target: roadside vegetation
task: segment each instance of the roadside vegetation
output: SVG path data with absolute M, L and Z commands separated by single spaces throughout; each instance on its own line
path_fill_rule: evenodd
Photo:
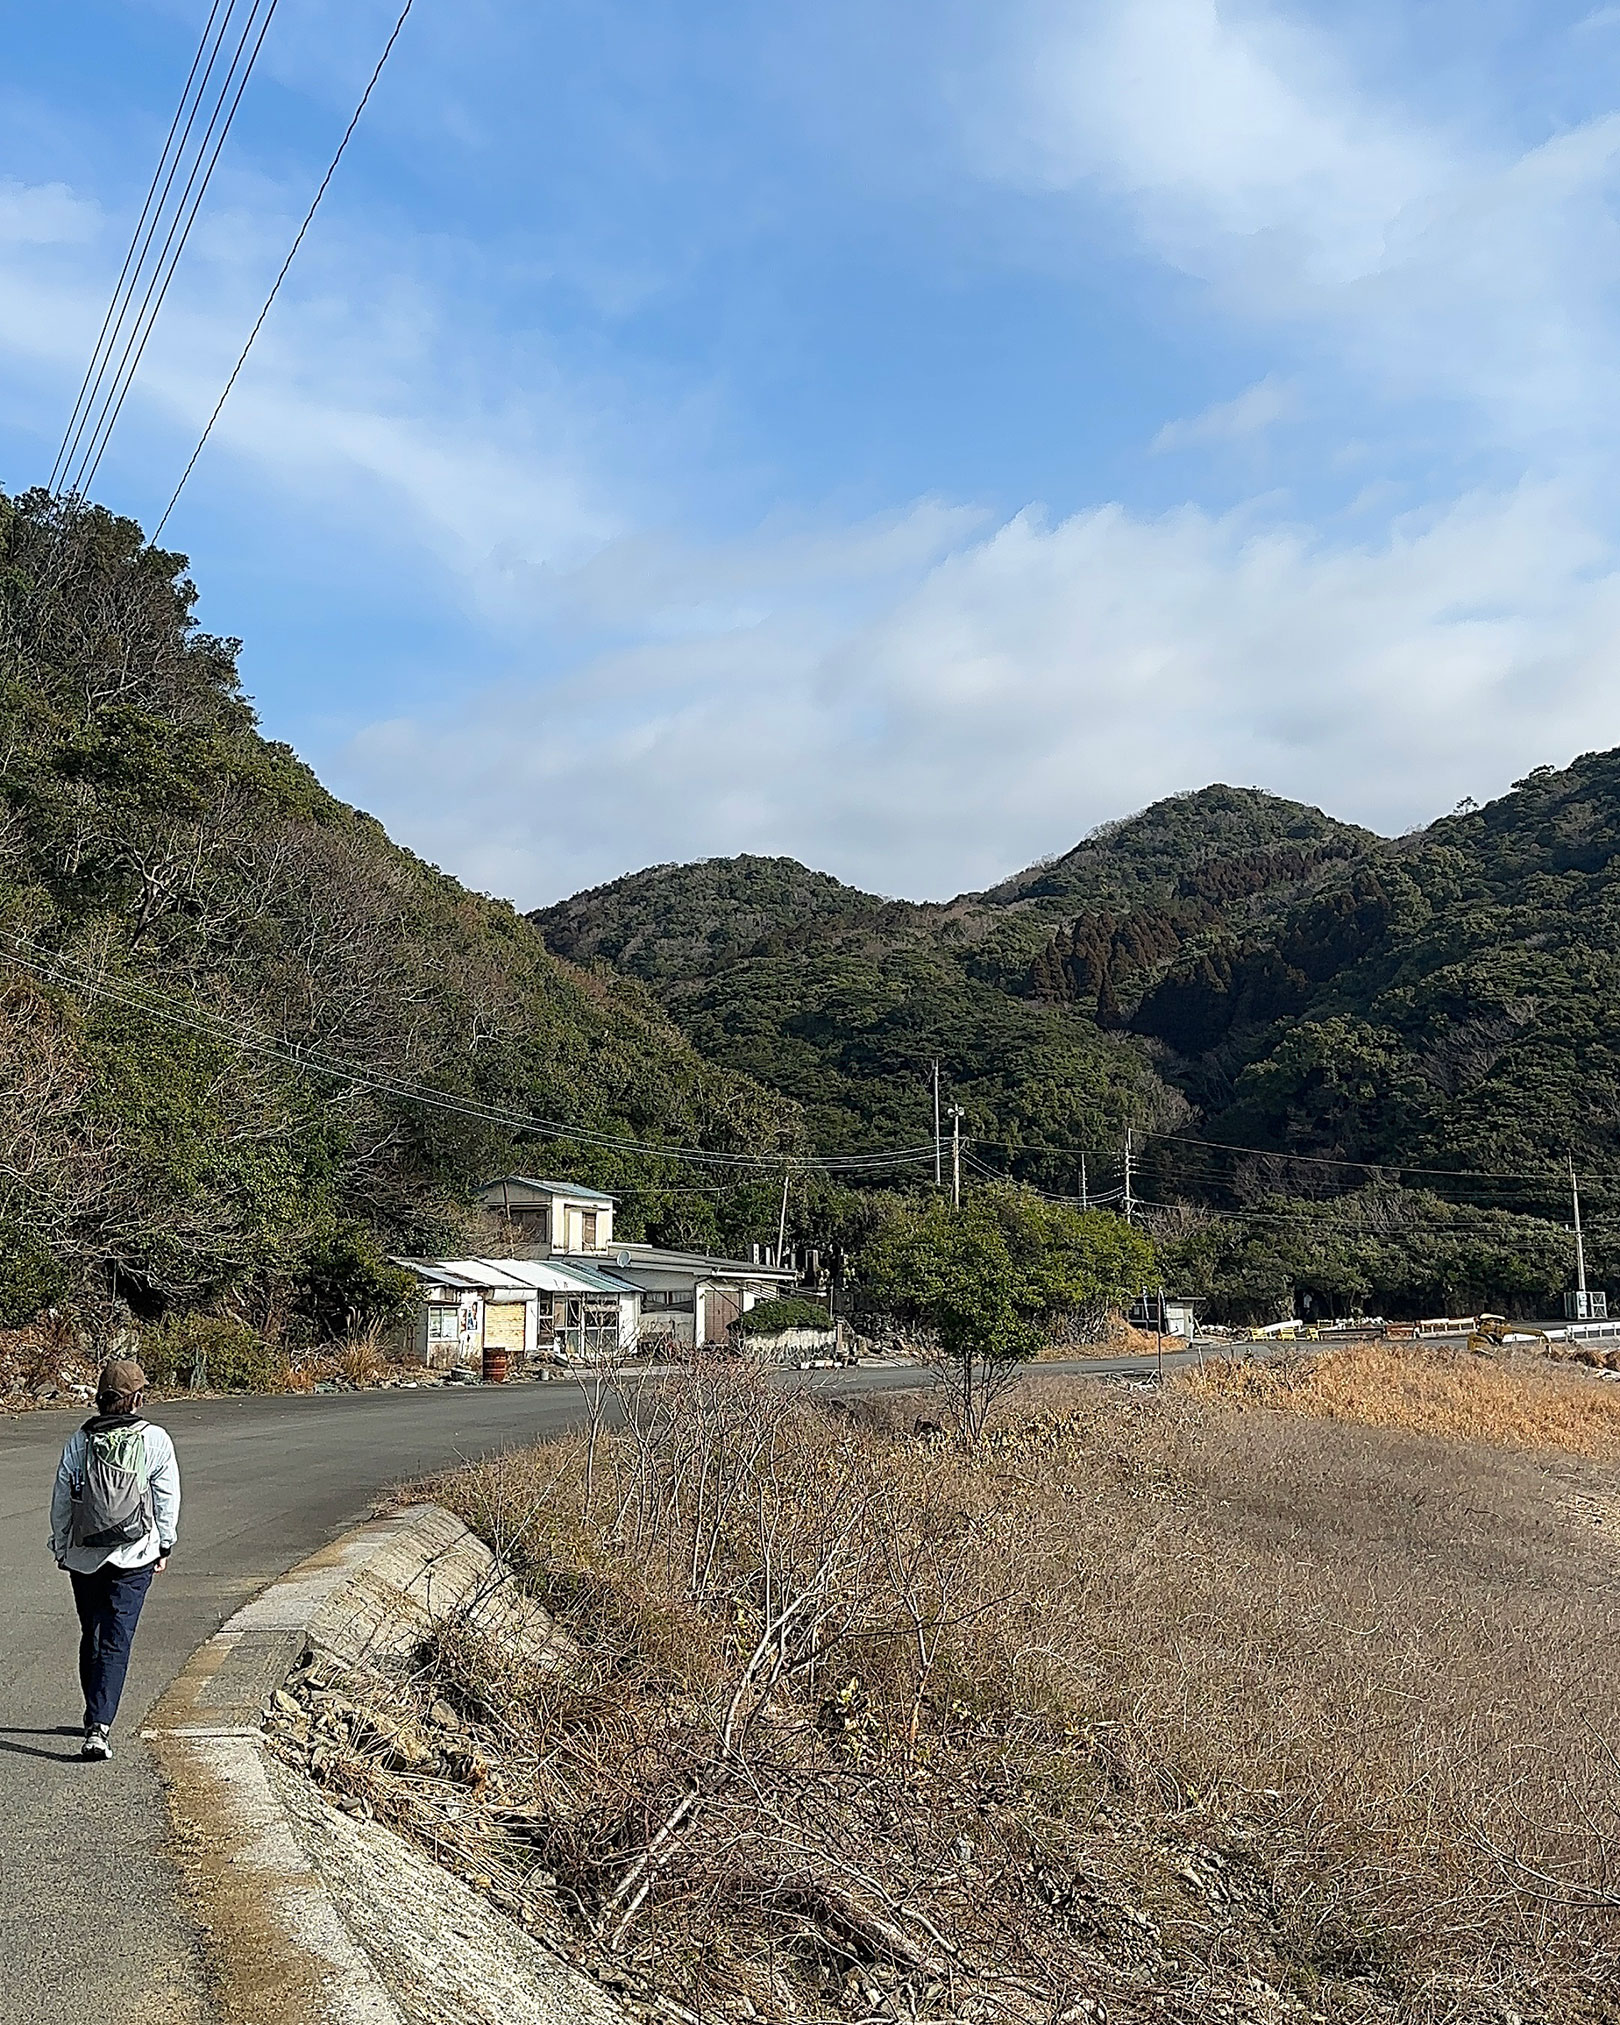
M 510 905 L 473 893 L 392 842 L 374 820 L 332 798 L 289 749 L 262 737 L 235 670 L 238 643 L 202 632 L 184 556 L 149 547 L 134 521 L 38 491 L 0 498 L 0 1326 L 23 1326 L 51 1309 L 94 1336 L 198 1313 L 247 1325 L 277 1353 L 328 1340 L 395 1310 L 406 1290 L 387 1257 L 489 1241 L 472 1203 L 479 1184 L 516 1163 L 510 1117 L 538 1113 L 594 1135 L 783 1155 L 799 1142 L 793 1106 L 702 1061 L 645 996 L 562 965 Z M 631 1236 L 659 1230 L 683 1171 L 653 1155 L 634 1159 L 620 1226 Z M 589 1146 L 570 1154 L 570 1173 L 601 1187 L 623 1186 L 622 1156 Z M 321 1073 L 320 1058 L 358 1066 L 368 1081 Z M 436 1102 L 411 1103 L 396 1084 L 426 1085 Z
M 1180 1374 L 1174 1384 L 1184 1395 L 1207 1404 L 1409 1431 L 1497 1448 L 1562 1453 L 1610 1462 L 1620 1459 L 1620 1388 L 1562 1372 L 1528 1351 L 1495 1362 L 1462 1350 L 1362 1343 L 1294 1360 L 1239 1361 L 1219 1359 Z
M 336 1720 L 294 1710 L 285 1747 L 345 1803 L 401 1826 L 649 2016 L 1060 2020 L 1604 2021 L 1620 1984 L 1617 1723 L 1603 1687 L 1620 1632 L 1608 1474 L 1582 1458 L 1608 1441 L 1611 1395 L 1601 1380 L 1465 1361 L 1405 1387 L 1423 1406 L 1371 1425 L 1387 1371 L 1331 1357 L 1270 1395 L 1241 1369 L 1208 1368 L 1159 1394 L 1037 1378 L 1004 1399 L 977 1442 L 937 1425 L 938 1392 L 839 1403 L 769 1386 L 738 1369 L 697 1368 L 627 1399 L 628 1421 L 462 1471 L 429 1487 L 508 1557 L 555 1626 L 541 1666 L 461 1625 Z M 1492 1390 L 1478 1426 L 1444 1404 L 1470 1376 Z

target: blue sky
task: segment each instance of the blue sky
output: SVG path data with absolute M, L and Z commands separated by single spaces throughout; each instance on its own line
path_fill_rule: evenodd
M 1616 362 L 1620 357 L 1620 7 L 1500 0 L 1372 0 L 1358 8 L 1204 0 L 818 0 L 817 6 L 641 0 L 418 0 L 392 64 L 166 538 L 192 555 L 206 625 L 243 638 L 242 672 L 266 725 L 410 845 L 473 883 L 531 905 L 648 862 L 746 850 L 789 852 L 875 890 L 933 897 L 982 884 L 1159 795 L 1221 779 L 1267 786 L 1393 832 L 1620 736 Z M 203 0 L 0 0 L 0 485 L 44 478 L 199 30 Z M 149 523 L 162 508 L 397 11 L 395 0 L 285 0 L 96 493 Z

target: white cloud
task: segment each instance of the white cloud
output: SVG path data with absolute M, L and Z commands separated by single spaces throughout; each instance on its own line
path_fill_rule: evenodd
M 1598 429 L 1610 435 L 1620 406 L 1613 337 L 1620 244 L 1613 207 L 1620 179 L 1620 116 L 1601 115 L 1526 149 L 1507 138 L 1440 129 L 1360 83 L 1332 39 L 1277 4 L 1233 8 L 1199 0 L 1026 0 L 962 125 L 970 162 L 995 182 L 1114 208 L 1159 260 L 1209 283 L 1218 306 L 1241 321 L 1308 332 L 1380 392 L 1472 403 L 1475 430 L 1536 455 Z
M 1164 254 L 1196 271 L 1215 262 L 1222 243 L 1271 236 L 1277 254 L 1309 281 L 1335 285 L 1378 270 L 1385 258 L 1388 232 L 1407 206 L 1443 187 L 1456 171 L 1446 150 L 1364 98 L 1336 61 L 1332 45 L 1274 8 L 1234 10 L 1206 0 L 1038 0 L 1015 14 L 1000 88 L 982 103 L 970 130 L 980 161 L 993 173 L 1057 190 L 1093 181 L 1134 202 L 1140 222 Z
M 1213 405 L 1196 416 L 1167 423 L 1156 436 L 1150 448 L 1156 452 L 1241 442 L 1257 437 L 1279 422 L 1297 419 L 1304 411 L 1298 387 L 1274 375 L 1268 375 L 1229 401 Z
M 395 272 L 375 271 L 376 248 L 329 236 L 300 279 L 275 306 L 204 453 L 214 469 L 234 459 L 276 482 L 305 508 L 350 525 L 371 519 L 380 492 L 393 538 L 413 538 L 461 581 L 470 603 L 493 613 L 511 601 L 514 578 L 545 567 L 574 569 L 624 527 L 596 474 L 589 433 L 544 358 L 530 355 L 526 382 L 509 390 L 497 411 L 461 394 L 462 377 L 447 363 L 455 317 Z M 126 503 L 154 519 L 223 387 L 295 225 L 274 209 L 276 191 L 245 177 L 221 203 L 188 252 L 184 281 L 164 307 L 98 486 L 103 493 L 126 445 L 138 444 L 145 496 Z M 58 395 L 63 417 L 101 321 L 112 268 L 63 266 L 58 247 L 104 230 L 100 212 L 63 188 L 0 184 L 0 356 Z
M 100 221 L 99 207 L 78 197 L 63 184 L 27 185 L 11 179 L 0 179 L 0 245 L 55 245 L 84 243 L 95 235 Z
M 531 905 L 641 863 L 748 849 L 790 852 L 875 889 L 936 896 L 984 883 L 1159 795 L 1219 778 L 1263 785 L 1392 830 L 1613 735 L 1609 648 L 1620 612 L 1616 559 L 1556 488 L 1524 487 L 1406 522 L 1378 545 L 1330 546 L 1308 532 L 1186 510 L 1152 520 L 1106 506 L 1051 526 L 1029 513 L 953 550 L 867 619 L 838 629 L 838 572 L 749 626 L 614 654 L 554 685 L 517 685 L 475 701 L 454 724 L 400 721 L 372 727 L 333 761 L 337 781 L 387 820 L 410 811 L 413 842 L 481 882 Z M 435 781 L 432 812 L 424 813 L 421 782 Z

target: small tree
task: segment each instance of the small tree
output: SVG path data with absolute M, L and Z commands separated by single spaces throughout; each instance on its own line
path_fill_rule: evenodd
M 901 1207 L 861 1257 L 861 1280 L 867 1292 L 889 1313 L 925 1326 L 937 1339 L 956 1413 L 968 1439 L 977 1441 L 993 1404 L 1041 1347 L 1052 1317 L 1100 1301 L 1120 1303 L 1155 1274 L 1153 1248 L 1143 1236 L 1110 1212 L 1075 1212 L 1016 1185 L 998 1184 L 974 1191 L 958 1211 L 942 1203 Z

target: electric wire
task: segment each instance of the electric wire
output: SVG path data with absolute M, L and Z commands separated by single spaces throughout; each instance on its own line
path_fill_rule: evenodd
M 87 443 L 68 479 L 69 489 L 82 495 L 92 484 L 129 393 L 216 168 L 280 0 L 269 0 L 261 18 L 258 11 L 262 0 L 251 0 L 249 14 L 148 285 Z M 244 65 L 242 58 L 257 23 L 257 35 Z M 220 115 L 228 95 L 231 103 L 221 122 Z
M 116 312 L 121 323 L 120 303 L 141 236 L 191 93 L 221 2 L 214 0 L 189 71 L 167 136 L 153 173 L 140 214 L 135 223 L 104 319 L 68 420 L 48 480 L 48 489 L 54 492 L 59 471 L 70 453 L 70 438 L 76 443 L 75 427 L 87 398 L 93 401 L 92 385 L 98 381 L 103 348 L 108 342 Z M 190 122 L 185 133 L 189 138 Z M 186 144 L 182 137 L 181 152 Z M 231 12 L 236 1 L 231 0 Z
M 783 1164 L 825 1174 L 860 1174 L 923 1164 L 932 1160 L 932 1143 L 847 1155 L 821 1155 L 776 1149 L 733 1152 L 659 1144 L 548 1119 L 512 1106 L 488 1104 L 403 1078 L 383 1075 L 317 1049 L 283 1042 L 243 1022 L 195 1010 L 190 1016 L 131 989 L 123 989 L 74 968 L 18 936 L 5 937 L 14 946 L 3 953 L 4 959 L 37 978 L 119 1005 L 170 1026 L 277 1061 L 287 1066 L 453 1115 L 607 1151 L 728 1170 L 779 1173 Z
M 837 1155 L 779 1149 L 724 1152 L 644 1141 L 547 1118 L 510 1106 L 483 1103 L 401 1077 L 381 1074 L 306 1044 L 285 1042 L 242 1020 L 194 1009 L 190 1017 L 133 985 L 116 986 L 18 934 L 2 937 L 13 946 L 0 956 L 30 974 L 67 989 L 81 991 L 185 1031 L 277 1060 L 287 1066 L 455 1115 L 613 1152 L 760 1175 L 787 1166 L 830 1175 L 858 1175 L 932 1164 L 933 1141 Z M 1195 1203 L 1166 1203 L 1138 1194 L 1135 1199 L 1146 1209 L 1207 1215 L 1237 1220 L 1279 1220 L 1321 1225 L 1323 1217 L 1309 1209 L 1286 1211 Z M 1453 1203 L 1441 1198 L 1446 1207 L 1477 1222 L 1528 1211 L 1468 1202 Z M 1015 1179 L 996 1170 L 964 1147 L 964 1163 L 984 1179 Z M 1103 1207 L 1123 1199 L 1123 1187 L 1087 1190 L 1089 1203 Z M 1192 1151 L 1203 1152 L 1207 1144 L 1181 1135 L 1150 1135 Z M 1076 1197 L 1036 1187 L 1043 1199 L 1070 1205 Z M 1323 1200 L 1323 1210 L 1353 1198 L 1350 1192 Z M 1456 1170 L 1497 1179 L 1520 1178 L 1513 1172 L 1491 1177 L 1488 1170 Z M 1034 1154 L 1048 1150 L 1020 1144 L 1017 1151 Z M 1385 1166 L 1384 1172 L 1431 1172 L 1435 1170 L 1397 1170 Z M 974 1141 L 975 1148 L 1008 1144 Z M 1538 1178 L 1563 1178 L 1556 1169 Z
M 104 400 L 102 413 L 82 461 L 74 490 L 84 494 L 93 483 L 151 337 L 279 2 L 271 0 L 260 22 L 257 37 L 240 76 L 199 185 L 198 172 L 254 24 L 259 0 L 255 0 L 180 202 L 112 384 Z
M 1134 1139 L 1142 1146 L 1152 1143 L 1180 1146 L 1194 1153 L 1228 1152 L 1279 1163 L 1291 1163 L 1384 1175 L 1507 1181 L 1556 1180 L 1568 1178 L 1562 1166 L 1518 1170 L 1455 1168 L 1351 1159 L 1341 1156 L 1324 1156 L 1211 1140 L 1184 1133 L 1160 1133 L 1133 1127 Z M 994 1141 L 976 1138 L 975 1143 L 982 1148 L 1032 1155 L 1119 1159 L 1119 1145 L 1101 1148 Z
M 406 1 L 356 108 L 236 362 L 149 540 L 155 544 L 168 520 L 206 444 L 276 298 L 411 11 L 415 0 Z
M 1139 1196 L 1134 1198 L 1138 1209 L 1234 1222 L 1270 1222 L 1302 1226 L 1326 1236 L 1342 1234 L 1353 1228 L 1349 1219 L 1334 1220 L 1330 1215 L 1314 1214 L 1310 1210 L 1224 1209 L 1200 1203 L 1165 1203 Z M 1453 1224 L 1480 1232 L 1501 1228 L 1490 1213 L 1470 1206 L 1443 1205 L 1458 1212 L 1453 1218 L 1435 1221 L 1438 1228 Z M 1569 1236 L 1569 1227 L 1550 1218 L 1519 1210 L 1504 1209 L 1496 1215 L 1545 1224 L 1549 1229 Z M 1322 1204 L 1324 1210 L 1337 1206 L 1337 1198 Z M 1402 1227 L 1407 1230 L 1418 1226 L 1414 1224 Z M 1361 1233 L 1377 1236 L 1377 1231 Z
M 229 0 L 187 119 L 144 238 L 140 242 L 123 302 L 119 305 L 115 322 L 104 356 L 94 370 L 94 381 L 61 463 L 61 482 L 65 487 L 84 431 L 88 427 L 106 383 L 106 376 L 112 364 L 113 351 L 123 333 L 124 322 L 141 282 L 153 240 L 168 213 L 169 199 L 176 176 L 187 155 L 193 128 L 240 0 Z M 228 84 L 227 80 L 199 147 L 198 160 Z M 171 233 L 174 221 L 172 216 L 169 220 Z

